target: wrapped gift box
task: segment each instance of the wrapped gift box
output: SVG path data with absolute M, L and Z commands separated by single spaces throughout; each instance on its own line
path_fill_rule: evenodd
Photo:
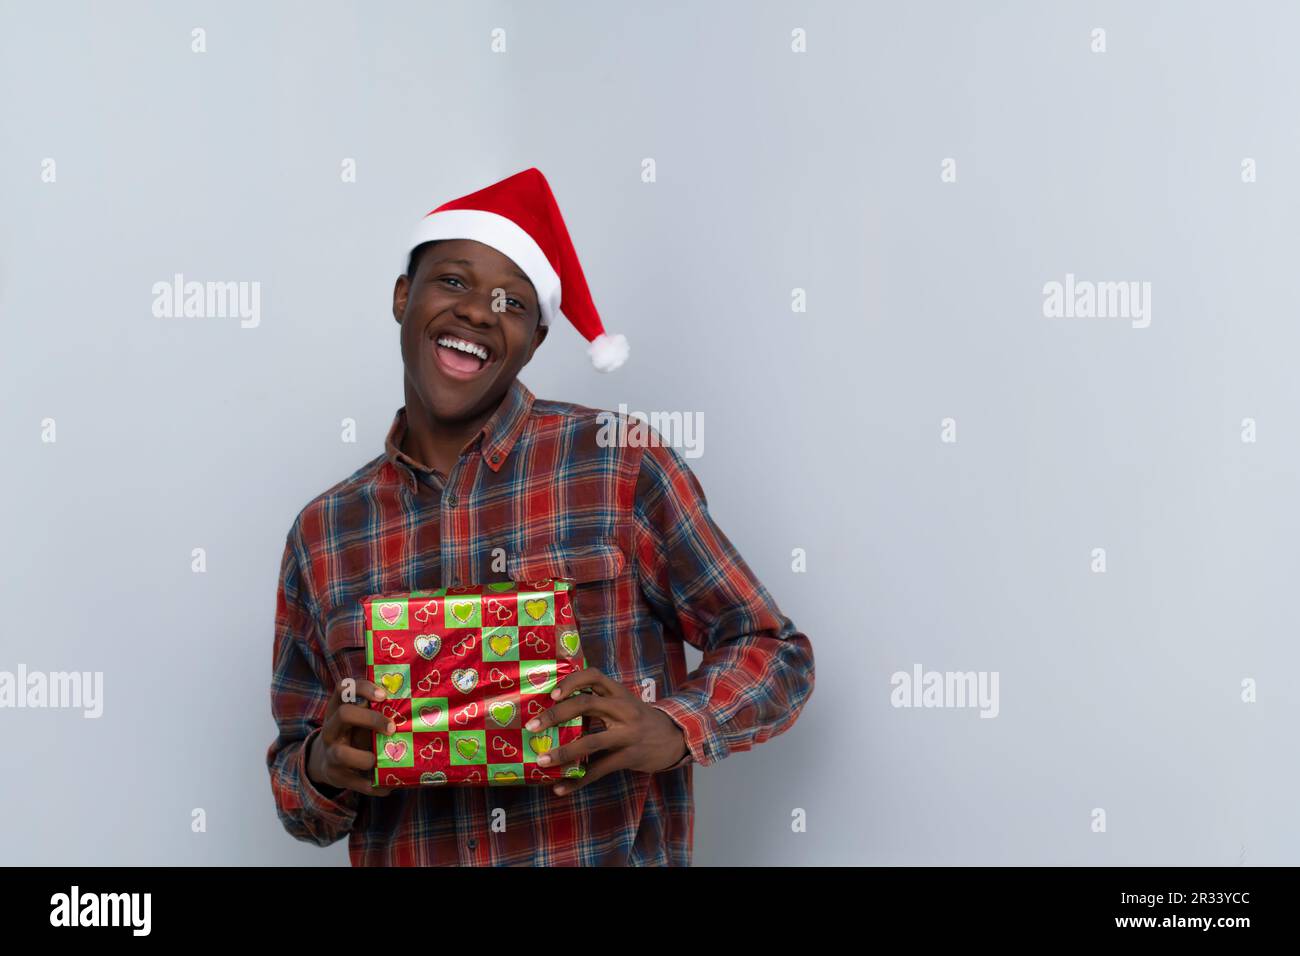
M 583 736 L 582 716 L 532 734 L 523 724 L 557 702 L 550 696 L 560 679 L 585 667 L 568 581 L 550 579 L 536 582 L 510 582 L 371 596 L 363 599 L 367 677 L 387 690 L 386 700 L 369 705 L 391 718 L 397 729 L 393 735 L 375 734 L 376 785 L 390 787 L 453 785 L 484 786 L 542 784 L 586 773 L 581 761 L 564 766 L 538 766 L 537 757 Z

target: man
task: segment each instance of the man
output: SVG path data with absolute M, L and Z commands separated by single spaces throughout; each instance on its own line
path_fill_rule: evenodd
M 767 740 L 792 726 L 814 686 L 811 643 L 781 611 L 710 517 L 702 489 L 678 452 L 658 444 L 608 442 L 608 412 L 537 398 L 516 377 L 541 345 L 553 320 L 565 317 L 588 339 L 595 366 L 609 371 L 627 358 L 626 340 L 605 334 L 552 192 L 539 170 L 530 169 L 435 209 L 419 225 L 392 299 L 403 355 L 405 405 L 397 412 L 382 454 L 306 505 L 288 533 L 277 597 L 272 708 L 280 732 L 266 754 L 278 815 L 292 835 L 325 846 L 347 835 L 353 865 L 690 864 L 693 822 L 692 771 Z M 568 577 L 588 668 L 563 679 L 532 731 L 584 715 L 590 731 L 548 755 L 556 766 L 586 757 L 586 776 L 546 786 L 375 788 L 372 735 L 395 730 L 378 708 L 385 691 L 366 680 L 361 598 L 370 594 L 548 577 Z M 683 641 L 703 652 L 701 667 L 686 674 Z

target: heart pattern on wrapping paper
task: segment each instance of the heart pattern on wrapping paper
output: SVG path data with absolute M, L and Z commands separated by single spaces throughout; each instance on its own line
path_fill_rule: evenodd
M 573 616 L 571 607 L 566 604 L 560 608 L 560 616 L 566 620 L 571 620 Z
M 453 686 L 462 693 L 469 694 L 478 683 L 479 676 L 476 670 L 472 668 L 455 669 L 452 673 L 451 678 Z
M 521 778 L 512 770 L 499 770 L 494 772 L 494 780 L 505 782 L 516 782 Z
M 437 600 L 430 600 L 414 612 L 414 619 L 418 622 L 426 624 L 437 619 L 437 615 L 439 607 Z
M 468 623 L 472 618 L 475 605 L 473 601 L 458 601 L 452 603 L 450 607 L 452 615 L 463 624 Z
M 441 648 L 441 638 L 436 635 L 422 635 L 415 638 L 415 648 L 418 654 L 426 660 L 432 660 L 438 653 Z
M 453 646 L 452 651 L 457 656 L 465 656 L 470 652 L 474 650 L 476 646 L 476 638 L 472 635 L 466 637 Z
M 535 735 L 528 738 L 529 745 L 535 754 L 540 755 L 547 753 L 551 748 L 553 744 L 552 738 L 548 735 Z
M 504 602 L 497 599 L 491 598 L 486 603 L 486 610 L 494 616 L 499 621 L 507 621 L 510 617 L 509 609 Z
M 514 718 L 517 712 L 517 708 L 515 703 L 511 701 L 499 701 L 492 703 L 489 707 L 488 712 L 492 719 L 502 727 L 507 726 Z
M 380 651 L 387 654 L 393 658 L 399 658 L 404 656 L 405 648 L 386 635 L 382 635 L 379 642 Z
M 385 776 L 384 786 L 391 787 L 397 787 L 401 785 L 401 779 L 394 774 L 390 773 Z
M 428 674 L 418 682 L 417 688 L 426 693 L 431 693 L 441 682 L 441 675 L 439 670 L 435 669 Z
M 441 708 L 436 705 L 424 705 L 419 710 L 417 716 L 422 724 L 429 727 L 435 727 L 442 713 Z
M 552 779 L 545 772 L 535 767 L 533 767 L 531 772 L 533 779 L 545 781 Z
M 394 602 L 379 604 L 378 611 L 380 617 L 385 623 L 391 627 L 400 619 L 403 607 L 402 604 Z
M 388 741 L 384 746 L 385 755 L 391 762 L 400 762 L 405 756 L 407 749 L 406 741 L 400 740 L 395 741 Z
M 488 638 L 488 644 L 491 649 L 498 657 L 502 657 L 509 653 L 513 645 L 513 637 L 509 634 L 495 634 Z
M 498 582 L 487 585 L 488 589 L 497 592 L 502 592 L 509 591 L 514 587 L 513 582 Z
M 477 738 L 467 737 L 462 737 L 457 740 L 455 745 L 457 751 L 464 760 L 473 760 L 479 752 L 479 742 Z
M 423 785 L 439 785 L 447 783 L 447 777 L 444 771 L 437 771 L 435 772 L 425 772 L 420 775 L 420 783 Z
M 541 654 L 548 654 L 550 649 L 550 644 L 540 635 L 533 631 L 526 632 L 524 642 L 526 646 Z
M 489 671 L 489 679 L 503 688 L 513 687 L 516 684 L 514 679 L 498 668 L 494 667 Z
M 578 652 L 580 644 L 579 633 L 572 631 L 565 631 L 559 637 L 559 644 L 567 656 L 573 656 Z
M 472 702 L 457 712 L 454 719 L 457 724 L 466 725 L 472 719 L 478 716 L 478 706 L 477 702 Z
M 544 687 L 550 679 L 549 673 L 545 670 L 541 669 L 530 671 L 528 678 L 531 685 L 539 689 Z
M 399 672 L 390 672 L 380 676 L 380 682 L 390 696 L 395 696 L 400 690 L 403 684 L 404 680 L 403 674 Z
M 382 710 L 383 715 L 394 723 L 394 725 L 399 727 L 406 722 L 406 716 L 400 713 L 395 707 L 385 705 Z
M 465 778 L 467 782 L 476 782 L 482 779 L 480 772 L 478 770 L 474 770 Z
M 529 700 L 526 706 L 526 710 L 530 717 L 536 716 L 542 712 L 544 708 L 535 700 Z
M 492 744 L 493 748 L 504 757 L 513 757 L 518 753 L 518 749 L 513 746 L 509 741 L 499 736 L 493 739 Z
M 541 620 L 544 616 L 548 607 L 548 602 L 543 599 L 528 600 L 524 604 L 524 609 L 529 616 L 535 621 Z
M 437 737 L 419 751 L 419 755 L 422 759 L 429 760 L 434 759 L 435 755 L 442 753 L 444 749 L 442 737 Z

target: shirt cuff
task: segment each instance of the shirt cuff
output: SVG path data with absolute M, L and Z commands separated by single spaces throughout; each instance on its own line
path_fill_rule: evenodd
M 299 779 L 299 787 L 303 809 L 308 814 L 326 820 L 343 830 L 349 829 L 357 814 L 360 794 L 354 791 L 331 787 L 322 788 L 309 778 L 307 771 L 307 757 L 310 745 L 321 732 L 318 727 L 304 739 L 295 763 Z
M 668 715 L 682 731 L 688 752 L 676 763 L 664 769 L 673 770 L 691 763 L 707 766 L 716 762 L 710 747 L 710 741 L 715 737 L 713 717 L 703 708 L 685 703 L 678 698 L 668 697 L 656 701 L 651 704 Z

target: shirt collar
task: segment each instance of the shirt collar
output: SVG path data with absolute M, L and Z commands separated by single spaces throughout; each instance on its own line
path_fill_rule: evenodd
M 497 409 L 466 447 L 471 447 L 478 442 L 478 451 L 487 467 L 495 473 L 501 469 L 528 421 L 535 398 L 533 394 L 517 377 L 511 384 Z M 420 472 L 430 476 L 435 473 L 431 467 L 415 460 L 400 449 L 407 429 L 406 406 L 397 410 L 385 441 L 386 457 L 395 471 L 413 490 L 417 488 Z

